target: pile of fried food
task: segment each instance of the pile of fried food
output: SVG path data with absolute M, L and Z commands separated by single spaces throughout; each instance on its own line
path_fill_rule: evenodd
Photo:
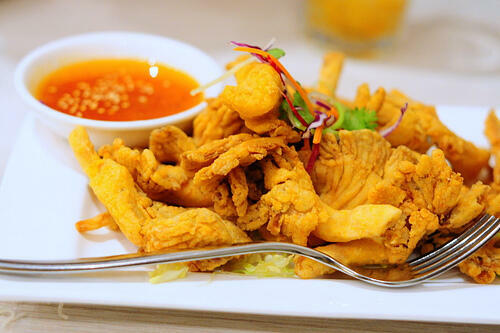
M 317 86 L 303 89 L 306 93 L 320 96 L 351 110 L 369 110 L 376 115 L 374 125 L 369 128 L 347 130 L 347 126 L 308 137 L 283 115 L 283 103 L 295 86 L 282 78 L 275 62 L 252 61 L 243 55 L 227 67 L 235 69 L 236 86 L 227 85 L 218 97 L 207 100 L 207 107 L 194 119 L 191 137 L 174 125 L 152 130 L 147 149 L 127 147 L 119 137 L 96 152 L 84 128 L 76 128 L 68 139 L 82 168 L 89 178 L 92 190 L 108 212 L 77 223 L 77 230 L 84 232 L 106 226 L 120 231 L 143 252 L 151 252 L 168 249 L 179 250 L 244 243 L 254 240 L 284 241 L 315 248 L 350 266 L 403 264 L 414 251 L 427 252 L 465 230 L 473 219 L 485 211 L 500 217 L 500 122 L 492 110 L 487 119 L 485 132 L 491 144 L 491 152 L 477 147 L 451 131 L 439 120 L 434 107 L 415 101 L 395 90 L 389 92 L 379 87 L 373 94 L 366 83 L 359 86 L 353 102 L 336 96 L 335 91 L 344 58 L 340 53 L 326 53 Z M 458 266 L 460 270 L 479 283 L 491 283 L 500 272 L 500 240 L 498 236 Z M 295 257 L 295 274 L 302 278 L 313 278 L 332 273 L 332 269 L 307 258 Z M 190 271 L 212 271 L 238 258 L 222 258 L 188 263 Z M 490 152 L 498 162 L 493 170 L 489 165 Z M 315 130 L 321 133 L 324 123 Z M 320 109 L 321 102 L 311 107 Z

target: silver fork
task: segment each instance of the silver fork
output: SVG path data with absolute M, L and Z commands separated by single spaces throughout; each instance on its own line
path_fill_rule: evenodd
M 461 235 L 432 252 L 416 259 L 407 262 L 411 275 L 411 279 L 395 281 L 376 279 L 360 273 L 325 254 L 313 249 L 288 243 L 270 242 L 254 243 L 202 250 L 194 250 L 156 254 L 132 254 L 116 256 L 90 258 L 68 261 L 34 261 L 0 260 L 0 273 L 23 274 L 45 274 L 85 272 L 155 264 L 193 261 L 256 253 L 278 252 L 304 256 L 342 272 L 354 278 L 374 285 L 386 287 L 406 287 L 416 285 L 442 274 L 464 260 L 488 241 L 500 230 L 500 219 L 490 215 L 485 214 L 476 219 L 476 223 Z

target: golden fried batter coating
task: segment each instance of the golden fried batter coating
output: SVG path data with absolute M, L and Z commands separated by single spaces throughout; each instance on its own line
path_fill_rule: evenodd
M 108 211 L 75 224 L 80 233 L 106 226 L 120 231 L 142 251 L 181 250 L 251 242 L 245 231 L 269 241 L 280 241 L 312 246 L 350 266 L 404 263 L 415 249 L 426 250 L 459 234 L 478 216 L 485 212 L 500 214 L 500 122 L 492 111 L 487 119 L 485 132 L 492 145 L 491 151 L 496 160 L 492 184 L 486 185 L 476 180 L 490 181 L 484 175 L 492 169 L 488 165 L 490 153 L 457 136 L 439 120 L 435 108 L 413 100 L 396 90 L 387 92 L 381 87 L 372 94 L 367 84 L 359 85 L 354 102 L 342 101 L 345 105 L 377 112 L 379 129 L 387 129 L 398 121 L 404 104 L 409 105 L 400 125 L 384 139 L 379 133 L 369 130 L 344 131 L 323 134 L 318 155 L 310 175 L 304 167 L 312 152 L 307 142 L 298 154 L 292 144 L 301 141 L 301 133 L 279 118 L 284 86 L 281 76 L 271 65 L 248 61 L 248 54 L 227 65 L 229 69 L 245 60 L 235 73 L 236 86 L 226 86 L 218 98 L 207 99 L 207 106 L 194 120 L 192 138 L 175 126 L 168 126 L 152 131 L 147 150 L 127 147 L 120 138 L 96 152 L 84 128 L 78 127 L 71 133 L 69 140 L 76 157 L 89 179 L 89 186 Z M 500 241 L 497 237 L 459 265 L 461 271 L 480 283 L 491 283 L 500 272 Z M 325 55 L 316 91 L 340 100 L 335 93 L 344 58 L 341 53 L 331 52 Z M 296 274 L 303 278 L 314 278 L 335 271 L 310 259 L 298 257 L 294 261 Z M 228 262 L 230 257 L 188 263 L 191 271 L 210 271 Z M 392 277 L 405 275 L 404 269 L 388 272 Z M 427 154 L 432 146 L 439 148 Z
M 368 83 L 364 83 L 357 87 L 357 89 L 356 94 L 354 102 L 354 106 L 358 108 L 366 107 L 370 98 L 370 91 Z M 378 110 L 373 110 L 376 111 Z
M 245 127 L 244 121 L 240 117 L 238 113 L 230 108 L 219 98 L 207 99 L 207 107 L 193 120 L 193 138 L 197 146 L 201 146 L 212 141 L 222 139 L 235 134 L 238 134 L 244 131 L 248 131 Z
M 245 120 L 262 116 L 278 109 L 282 99 L 281 91 L 283 90 L 283 85 L 280 76 L 271 66 L 266 64 L 252 63 L 244 67 L 236 73 L 237 86 L 226 86 L 221 95 L 222 100 L 232 109 L 237 111 L 241 118 Z
M 204 208 L 189 209 L 178 207 L 170 207 L 162 203 L 153 201 L 146 197 L 136 186 L 127 168 L 108 158 L 100 158 L 95 151 L 84 128 L 78 126 L 70 135 L 69 141 L 80 164 L 89 178 L 90 185 L 99 200 L 104 204 L 113 220 L 117 223 L 120 229 L 131 242 L 149 252 L 165 249 L 183 249 L 207 246 L 228 245 L 241 242 L 246 242 L 250 240 L 246 234 L 232 223 L 223 219 L 214 212 Z M 222 260 L 208 263 L 195 263 L 196 269 L 205 268 L 213 268 L 215 263 L 223 264 L 227 261 Z
M 401 217 L 391 222 L 383 233 L 381 241 L 386 247 L 387 261 L 393 263 L 404 262 L 422 238 L 439 229 L 450 231 L 459 229 L 484 211 L 486 204 L 485 198 L 489 188 L 479 183 L 470 188 L 464 187 L 462 177 L 448 166 L 442 151 L 436 150 L 429 156 L 417 153 L 404 146 L 393 148 L 377 133 L 366 129 L 356 131 L 339 131 L 338 138 L 332 134 L 325 134 L 320 145 L 320 154 L 314 166 L 311 177 L 316 189 L 323 202 L 336 209 L 351 209 L 367 204 L 390 205 L 400 209 L 403 213 Z M 381 224 L 376 234 L 384 228 Z M 372 235 L 366 238 L 374 238 Z
M 313 233 L 316 237 L 329 242 L 347 242 L 363 238 L 376 238 L 383 234 L 386 230 L 397 222 L 400 218 L 402 213 L 400 209 L 390 205 L 375 205 L 371 204 L 358 206 L 350 210 L 329 210 L 330 215 L 328 220 L 320 220 L 316 228 Z
M 180 155 L 185 152 L 196 148 L 192 138 L 186 135 L 184 131 L 174 126 L 164 126 L 163 128 L 152 130 L 149 140 L 149 148 L 153 153 L 157 160 L 162 163 L 180 163 Z
M 300 135 L 290 127 L 287 123 L 282 120 L 278 119 L 279 113 L 279 109 L 282 99 L 282 92 L 284 88 L 280 75 L 268 64 L 251 63 L 238 70 L 235 75 L 237 83 L 237 86 L 226 86 L 220 96 L 221 100 L 231 109 L 236 111 L 245 122 L 246 127 L 256 133 L 261 134 L 267 134 L 271 136 L 285 136 L 288 142 L 296 142 L 300 141 Z
M 484 246 L 470 257 L 458 265 L 461 272 L 471 277 L 475 282 L 483 284 L 493 283 L 497 275 L 500 275 L 500 238 L 497 236 L 491 240 Z
M 145 251 L 152 252 L 164 249 L 187 249 L 246 242 L 250 241 L 247 235 L 241 230 L 229 221 L 223 220 L 217 213 L 205 208 L 189 209 L 181 213 L 169 218 L 159 219 L 152 220 L 143 227 L 142 231 L 144 235 L 145 243 Z
M 244 133 L 240 134 L 232 135 L 226 138 L 213 141 L 207 143 L 195 150 L 186 152 L 181 157 L 181 167 L 186 170 L 193 171 L 197 171 L 209 165 L 217 158 L 231 148 L 241 143 L 257 137 L 250 134 Z
M 500 121 L 495 114 L 494 110 L 491 110 L 487 118 L 485 125 L 485 133 L 489 141 L 490 141 L 492 154 L 495 159 L 495 164 L 493 174 L 493 181 L 491 185 L 492 189 L 488 197 L 488 212 L 496 216 L 500 216 Z
M 224 218 L 231 220 L 233 220 L 236 218 L 237 214 L 236 208 L 232 198 L 232 195 L 229 189 L 229 185 L 225 182 L 221 182 L 215 189 L 213 192 L 213 207 L 214 211 Z
M 237 225 L 244 230 L 256 230 L 267 223 L 266 228 L 274 236 L 282 235 L 290 239 L 295 243 L 301 245 L 306 245 L 309 235 L 317 226 L 320 218 L 327 219 L 326 213 L 321 210 L 322 207 L 319 199 L 312 189 L 307 190 L 300 188 L 295 181 L 289 181 L 274 186 L 270 191 L 262 196 L 258 203 L 249 207 L 247 215 L 240 217 L 237 221 Z
M 458 203 L 463 184 L 460 175 L 454 172 L 447 164 L 442 151 L 438 150 L 434 150 L 431 156 L 418 154 L 403 146 L 400 146 L 393 151 L 384 168 L 384 172 L 383 181 L 375 186 L 374 190 L 370 193 L 369 197 L 370 201 L 380 203 L 388 203 L 398 207 L 407 205 L 413 208 L 424 208 L 432 212 L 437 215 L 443 216 L 449 213 L 454 206 Z
M 497 275 L 500 275 L 500 239 L 498 235 L 484 246 L 464 261 L 458 265 L 461 272 L 471 277 L 475 282 L 483 284 L 492 283 L 495 279 Z M 495 165 L 493 175 L 493 181 L 491 185 L 491 191 L 487 193 L 488 209 L 488 213 L 492 214 L 496 216 L 500 216 L 500 128 L 500 121 L 492 110 L 487 117 L 485 125 L 485 133 L 491 145 L 492 154 L 495 158 Z M 471 204 L 469 198 L 464 198 L 464 204 Z
M 188 176 L 183 169 L 175 166 L 160 164 L 151 150 L 145 148 L 142 152 L 137 149 L 126 147 L 121 139 L 115 139 L 112 145 L 105 145 L 99 149 L 99 155 L 104 158 L 109 158 L 122 165 L 125 166 L 144 192 L 153 196 L 166 190 L 179 190 L 184 183 L 188 180 Z
M 277 137 L 273 138 L 263 137 L 258 138 L 253 138 L 243 142 L 231 148 L 223 153 L 208 166 L 198 171 L 195 175 L 194 179 L 195 183 L 202 185 L 207 188 L 211 189 L 216 187 L 222 178 L 229 174 L 229 172 L 239 166 L 247 166 L 255 162 L 264 158 L 269 152 L 286 146 L 282 137 Z
M 370 95 L 369 87 L 366 83 L 359 86 L 354 103 L 356 107 L 364 107 L 377 112 L 379 126 L 382 130 L 391 126 L 397 121 L 400 116 L 402 107 L 408 102 L 408 108 L 401 123 L 392 133 L 388 135 L 387 140 L 394 146 L 404 145 L 423 154 L 434 144 L 441 149 L 456 171 L 460 172 L 469 184 L 474 182 L 484 168 L 487 168 L 489 155 L 486 150 L 476 147 L 472 143 L 461 138 L 448 129 L 439 119 L 434 107 L 425 105 L 412 99 L 395 89 L 386 95 L 384 88 L 379 88 L 374 95 Z
M 361 239 L 349 242 L 330 244 L 325 246 L 317 247 L 316 250 L 324 253 L 338 260 L 345 265 L 350 266 L 381 264 L 388 264 L 387 258 L 389 257 L 388 250 L 384 245 L 376 241 L 369 239 Z M 302 278 L 313 278 L 328 274 L 335 273 L 334 269 L 317 262 L 311 259 L 297 256 L 295 259 L 295 273 Z
M 95 151 L 86 131 L 83 127 L 78 127 L 69 135 L 69 142 L 82 168 L 89 178 L 89 184 L 97 197 L 105 206 L 126 237 L 134 244 L 141 247 L 145 244 L 141 232 L 142 226 L 147 223 L 149 217 L 145 209 L 138 203 L 141 201 L 139 192 L 137 190 L 133 178 L 125 167 L 107 158 L 101 159 Z
M 312 184 L 311 180 L 300 161 L 296 152 L 292 148 L 285 147 L 279 152 L 271 152 L 272 156 L 261 162 L 264 174 L 265 187 L 269 190 L 266 194 L 262 195 L 257 203 L 250 206 L 246 215 L 239 217 L 236 223 L 244 230 L 256 230 L 265 227 L 271 236 L 288 239 L 300 245 L 306 245 L 309 237 L 312 232 L 317 236 L 338 241 L 370 237 L 381 237 L 383 233 L 399 219 L 401 213 L 399 209 L 385 205 L 361 207 L 352 211 L 338 211 L 325 204 L 317 195 Z M 380 213 L 377 218 L 365 218 L 368 211 Z M 348 222 L 359 222 L 363 220 L 363 224 L 357 225 Z
M 219 184 L 214 191 L 214 210 L 221 216 L 230 220 L 235 220 L 238 216 L 242 216 L 246 214 L 248 206 L 248 197 L 249 189 L 245 173 L 242 167 L 237 167 L 229 172 L 227 179 Z
M 435 150 L 431 156 L 421 155 L 408 149 L 404 146 L 399 146 L 393 153 L 387 162 L 384 171 L 383 181 L 377 185 L 369 195 L 370 202 L 381 204 L 390 204 L 401 209 L 407 217 L 388 231 L 385 237 L 385 245 L 392 250 L 391 262 L 401 263 L 405 261 L 422 238 L 438 229 L 440 218 L 445 219 L 446 215 L 457 205 L 462 188 L 462 178 L 451 170 L 447 164 L 441 151 Z
M 496 161 L 500 161 L 500 120 L 496 115 L 494 110 L 491 110 L 486 120 L 485 125 L 485 134 L 490 142 L 492 152 L 495 157 Z M 495 182 L 500 183 L 500 164 L 497 162 L 495 166 Z
M 487 204 L 487 196 L 490 191 L 490 187 L 479 182 L 469 187 L 463 186 L 460 195 L 459 199 L 457 204 L 451 213 L 448 220 L 441 221 L 440 231 L 443 233 L 460 231 L 484 211 Z
M 478 176 L 481 171 L 488 166 L 489 156 L 489 152 L 476 146 L 470 142 L 463 139 L 448 129 L 439 119 L 434 107 L 425 105 L 415 101 L 396 90 L 392 90 L 385 98 L 380 109 L 377 114 L 379 118 L 379 124 L 384 128 L 390 126 L 396 122 L 400 115 L 400 109 L 408 101 L 408 109 L 405 114 L 401 123 L 386 139 L 394 146 L 405 145 L 414 150 L 424 154 L 433 143 L 443 151 L 446 157 L 453 166 L 454 170 L 460 173 L 469 182 L 473 182 Z
M 118 231 L 119 227 L 108 212 L 104 212 L 92 218 L 87 219 L 79 221 L 75 224 L 76 229 L 81 233 L 82 233 L 98 229 L 104 227 L 108 227 L 114 231 Z
M 192 181 L 193 174 L 188 170 L 181 166 L 177 166 L 160 164 L 151 150 L 145 148 L 142 152 L 136 149 L 130 148 L 124 145 L 122 139 L 115 139 L 112 145 L 104 145 L 99 151 L 100 156 L 111 159 L 120 164 L 126 167 L 138 185 L 147 195 L 153 199 L 172 204 L 181 205 L 189 207 L 207 207 L 212 205 L 212 199 L 205 189 L 195 186 Z M 175 150 L 180 151 L 179 145 Z
M 329 52 L 324 55 L 322 67 L 321 66 L 317 90 L 321 93 L 330 96 L 334 97 L 337 85 L 340 75 L 345 57 L 344 54 L 337 52 Z
M 230 171 L 228 175 L 228 182 L 230 186 L 232 197 L 233 202 L 236 208 L 237 216 L 243 216 L 246 214 L 248 206 L 248 201 L 247 199 L 249 190 L 244 170 L 240 166 Z
M 359 131 L 340 131 L 338 143 L 336 136 L 330 133 L 323 136 L 320 146 L 320 153 L 314 167 L 311 177 L 316 190 L 322 200 L 335 209 L 349 209 L 368 202 L 368 194 L 382 178 L 384 166 L 391 153 L 390 144 L 377 133 L 369 130 Z
M 405 202 L 406 198 L 411 198 L 411 206 L 415 208 L 425 208 L 438 216 L 443 216 L 447 214 L 456 206 L 470 214 L 471 210 L 474 203 L 484 208 L 483 198 L 488 188 L 478 183 L 471 192 L 463 186 L 462 178 L 450 168 L 447 164 L 442 151 L 436 150 L 429 156 L 420 154 L 402 146 L 395 148 L 390 148 L 388 144 L 378 133 L 367 130 L 358 131 L 339 131 L 339 140 L 332 134 L 325 135 L 321 143 L 319 156 L 315 164 L 312 174 L 312 179 L 318 193 L 324 202 L 337 209 L 345 209 L 368 203 L 390 204 L 399 208 Z M 458 209 L 451 216 L 458 221 Z M 480 212 L 480 208 L 475 205 L 473 211 Z M 461 205 L 457 206 L 461 197 L 463 197 Z M 465 207 L 466 200 L 471 209 Z

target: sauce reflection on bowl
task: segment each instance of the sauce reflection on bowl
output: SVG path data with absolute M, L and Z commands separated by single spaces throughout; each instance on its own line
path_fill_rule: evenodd
M 68 65 L 58 69 L 46 76 L 41 82 L 35 94 L 37 99 L 50 108 L 73 116 L 96 120 L 113 121 L 129 121 L 153 119 L 175 114 L 199 104 L 204 99 L 202 94 L 191 96 L 190 91 L 199 86 L 198 82 L 188 74 L 163 64 L 133 59 L 95 59 L 88 61 L 80 62 Z

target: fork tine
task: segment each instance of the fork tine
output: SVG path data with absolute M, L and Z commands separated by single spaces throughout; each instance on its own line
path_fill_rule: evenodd
M 480 218 L 482 223 L 477 223 L 477 227 L 475 226 L 475 228 L 462 237 L 458 237 L 456 242 L 451 241 L 451 246 L 446 246 L 447 244 L 441 249 L 437 250 L 439 252 L 432 256 L 432 254 L 425 258 L 430 258 L 420 262 L 416 264 L 412 262 L 409 266 L 416 270 L 422 269 L 439 261 L 447 256 L 451 253 L 453 253 L 467 244 L 473 240 L 479 234 L 488 228 L 495 223 L 495 217 L 490 215 L 484 215 L 487 219 Z
M 498 233 L 500 229 L 500 219 L 497 219 L 497 225 L 483 238 L 477 242 L 471 247 L 467 250 L 462 251 L 460 255 L 448 261 L 440 267 L 438 267 L 434 270 L 420 276 L 420 279 L 428 280 L 438 276 L 449 270 L 454 267 L 476 251 L 488 241 L 494 237 Z
M 432 265 L 425 268 L 420 268 L 412 271 L 415 275 L 430 275 L 434 276 L 443 272 L 453 267 L 465 259 L 492 238 L 500 229 L 500 219 L 496 218 L 493 218 L 492 223 L 489 224 L 488 228 L 476 234 L 474 238 L 455 251 L 448 251 L 449 255 L 436 262 Z
M 454 258 L 464 251 L 465 251 L 473 246 L 486 235 L 488 234 L 490 230 L 496 226 L 497 221 L 496 217 L 491 216 L 486 224 L 469 237 L 441 254 L 439 257 L 434 258 L 428 262 L 424 262 L 419 265 L 412 267 L 412 271 L 417 274 L 421 274 L 431 270 L 443 264 L 443 262 L 447 262 L 450 258 Z
M 483 214 L 474 225 L 464 232 L 458 237 L 454 239 L 433 251 L 425 255 L 415 259 L 407 262 L 408 266 L 417 266 L 422 263 L 431 263 L 435 261 L 430 260 L 440 255 L 456 245 L 457 243 L 461 242 L 466 239 L 469 239 L 476 230 L 483 227 L 488 222 L 491 217 L 492 216 L 488 214 Z

